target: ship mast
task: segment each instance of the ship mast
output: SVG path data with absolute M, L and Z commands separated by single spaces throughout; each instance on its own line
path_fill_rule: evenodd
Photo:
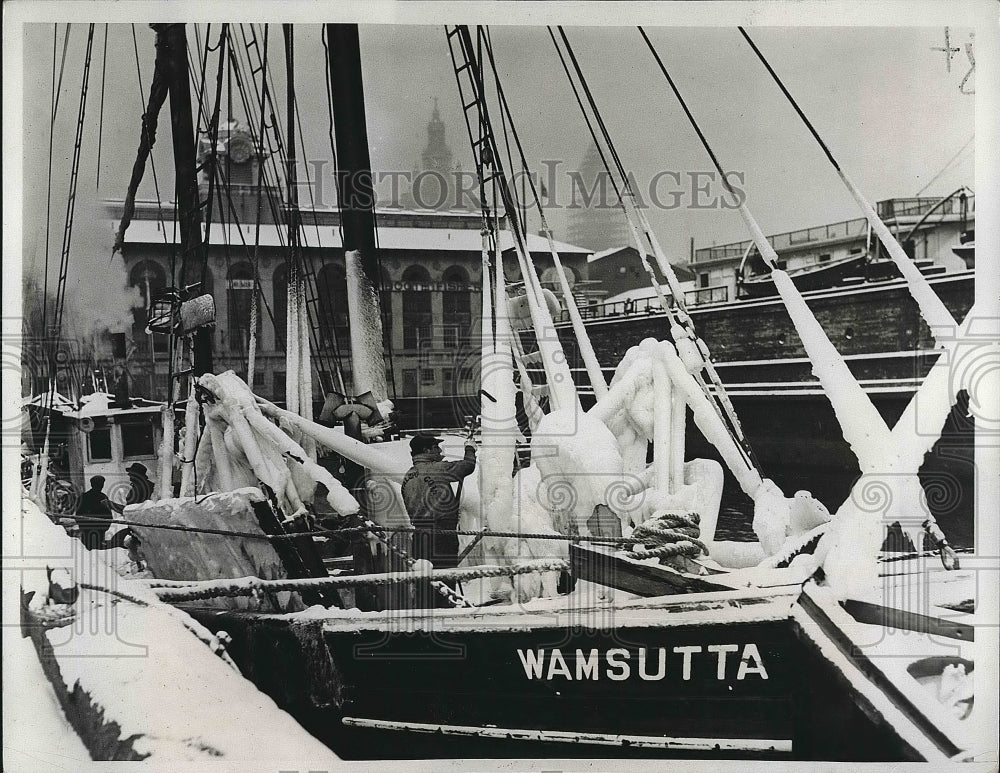
M 341 219 L 348 291 L 347 295 L 350 324 L 352 370 L 356 395 L 370 391 L 376 402 L 387 401 L 388 393 L 383 352 L 382 320 L 379 301 L 380 273 L 377 246 L 374 194 L 365 112 L 365 103 L 358 26 L 349 24 L 327 24 L 326 29 L 329 68 L 336 148 L 338 206 Z

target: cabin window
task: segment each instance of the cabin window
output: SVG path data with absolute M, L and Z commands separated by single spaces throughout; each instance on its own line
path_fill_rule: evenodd
M 153 428 L 152 424 L 145 422 L 133 424 L 124 424 L 121 428 L 123 455 L 126 460 L 138 457 L 147 457 L 155 455 Z
M 111 427 L 94 428 L 88 435 L 88 440 L 89 460 L 92 462 L 105 461 L 112 461 Z
M 850 254 L 853 255 L 857 255 L 862 253 L 864 248 L 860 247 L 855 247 L 850 249 Z
M 822 263 L 829 262 L 831 259 L 831 254 L 829 253 L 819 254 L 819 262 Z
M 782 270 L 786 269 L 787 265 L 787 261 L 785 260 L 780 260 L 780 259 L 776 261 L 776 265 L 777 269 Z

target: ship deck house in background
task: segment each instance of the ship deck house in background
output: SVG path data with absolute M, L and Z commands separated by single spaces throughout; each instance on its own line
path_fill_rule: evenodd
M 880 217 L 911 257 L 919 263 L 931 263 L 950 271 L 966 269 L 966 264 L 952 252 L 952 246 L 971 237 L 975 219 L 974 196 L 964 200 L 958 197 L 952 198 L 932 212 L 916 231 L 909 233 L 931 209 L 940 202 L 940 198 L 895 198 L 878 202 L 876 209 Z M 875 261 L 887 258 L 884 249 L 869 229 L 865 217 L 801 229 L 766 237 L 779 256 L 781 266 L 790 272 L 867 253 Z M 696 276 L 697 291 L 687 302 L 698 304 L 724 302 L 737 299 L 738 268 L 753 242 L 746 240 L 727 244 L 696 249 L 688 266 Z

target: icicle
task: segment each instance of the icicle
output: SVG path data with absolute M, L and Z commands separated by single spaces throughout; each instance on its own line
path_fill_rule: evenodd
M 253 385 L 255 378 L 255 370 L 257 343 L 257 318 L 258 314 L 257 299 L 258 287 L 256 281 L 256 270 L 255 273 L 255 280 L 253 292 L 251 299 L 249 330 L 248 364 L 247 373 L 247 384 Z
M 377 403 L 386 400 L 388 396 L 383 349 L 383 334 L 379 300 L 372 282 L 363 269 L 361 251 L 350 251 L 345 254 L 348 311 L 351 322 L 350 331 L 351 353 L 355 394 L 371 391 Z
M 159 493 L 157 499 L 173 498 L 172 474 L 174 457 L 174 415 L 172 405 L 168 404 L 161 407 L 162 439 L 158 455 L 159 479 Z
M 685 402 L 677 389 L 672 389 L 670 398 L 672 405 L 671 409 L 670 454 L 670 468 L 671 492 L 675 491 L 684 485 L 686 414 L 687 407 Z
M 516 525 L 510 521 L 513 510 L 513 475 L 516 439 L 519 434 L 515 410 L 515 390 L 510 342 L 512 335 L 506 313 L 506 293 L 502 265 L 498 262 L 496 267 L 495 306 L 493 300 L 494 290 L 491 286 L 489 267 L 484 250 L 482 362 L 481 424 L 482 430 L 478 468 L 482 523 L 495 530 L 512 530 Z M 494 308 L 496 312 L 496 331 L 492 331 L 492 320 Z
M 200 405 L 194 396 L 193 382 L 192 384 L 185 409 L 185 430 L 184 445 L 182 451 L 183 463 L 181 469 L 181 480 L 180 497 L 194 496 L 194 473 L 195 458 L 198 442 L 198 436 Z
M 181 496 L 192 496 L 198 493 L 219 490 L 214 467 L 214 460 L 216 455 L 214 451 L 212 435 L 209 431 L 204 431 L 199 440 L 192 465 L 185 465 L 192 467 L 190 486 L 191 493 L 185 495 L 184 490 L 185 483 L 182 477 Z
M 580 410 L 578 395 L 563 351 L 541 289 L 532 259 L 522 241 L 516 238 L 516 252 L 525 286 L 525 291 L 537 343 L 542 356 L 549 392 L 549 397 L 554 411 L 564 408 L 573 408 Z
M 234 479 L 230 458 L 227 451 L 224 435 L 224 425 L 214 418 L 206 417 L 206 431 L 203 436 L 203 443 L 205 437 L 210 437 L 214 463 L 213 465 L 218 491 L 230 491 L 235 488 Z
M 663 363 L 674 385 L 682 390 L 687 404 L 691 406 L 696 424 L 706 439 L 714 445 L 744 491 L 748 496 L 753 497 L 763 481 L 761 476 L 747 461 L 733 437 L 728 430 L 714 405 L 689 372 L 671 344 L 667 342 L 660 342 Z
M 675 489 L 670 478 L 671 466 L 672 404 L 672 385 L 663 363 L 660 358 L 654 356 L 652 362 L 655 396 L 653 407 L 654 414 L 653 427 L 653 462 L 655 486 L 666 493 L 674 493 Z
M 273 418 L 285 420 L 311 437 L 319 444 L 377 473 L 401 478 L 405 473 L 409 465 L 396 465 L 379 452 L 377 445 L 371 446 L 348 436 L 341 431 L 308 421 L 297 415 L 276 406 L 257 396 L 257 403 L 264 414 Z
M 298 305 L 299 363 L 300 370 L 299 383 L 300 396 L 299 401 L 299 413 L 307 420 L 311 421 L 313 417 L 313 387 L 308 314 L 305 299 L 305 290 L 304 283 L 300 282 L 300 289 L 301 293 Z M 310 438 L 304 438 L 303 448 L 310 460 L 315 463 L 317 457 L 315 441 Z
M 543 219 L 542 226 L 545 233 L 553 262 L 558 278 L 566 309 L 569 315 L 574 334 L 592 386 L 597 400 L 607 394 L 608 386 L 573 296 L 564 271 L 551 231 Z
M 299 344 L 300 340 L 298 330 L 299 316 L 297 307 L 300 296 L 298 289 L 299 279 L 299 268 L 294 262 L 290 262 L 288 268 L 286 332 L 286 381 L 285 396 L 287 409 L 294 413 L 298 413 L 300 409 L 299 400 Z
M 48 463 L 50 446 L 51 424 L 51 416 L 46 423 L 46 432 L 41 455 L 39 460 L 39 464 L 33 475 L 29 498 L 44 512 L 47 512 L 47 505 L 45 493 L 47 485 Z

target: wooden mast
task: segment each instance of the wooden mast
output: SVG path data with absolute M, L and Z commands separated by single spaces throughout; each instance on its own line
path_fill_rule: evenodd
M 377 404 L 387 400 L 388 394 L 385 366 L 381 308 L 379 300 L 380 274 L 376 240 L 375 201 L 365 113 L 365 103 L 358 29 L 357 25 L 329 24 L 326 29 L 337 160 L 337 187 L 344 246 L 354 394 L 359 395 L 370 391 Z

